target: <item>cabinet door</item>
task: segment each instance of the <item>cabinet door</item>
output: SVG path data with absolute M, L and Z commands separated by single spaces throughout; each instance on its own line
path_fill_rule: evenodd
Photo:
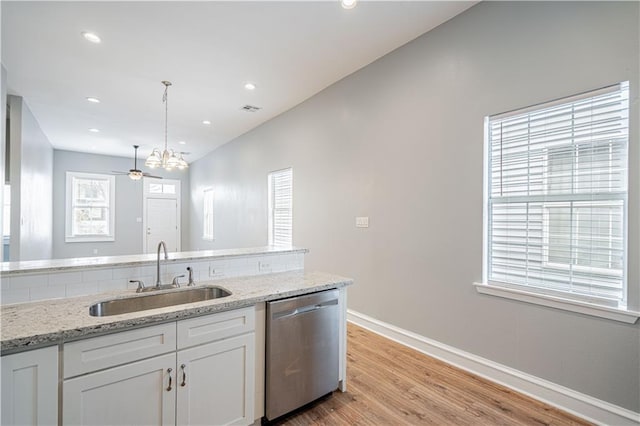
M 175 392 L 176 386 L 175 353 L 144 360 L 66 380 L 63 385 L 63 424 L 87 425 L 175 425 Z
M 183 425 L 244 425 L 253 423 L 255 372 L 254 357 L 254 333 L 246 334 L 183 350 L 178 352 L 177 371 L 177 425 Z
M 0 361 L 2 365 L 1 370 L 2 375 L 1 394 L 1 425 L 56 425 L 58 421 L 58 346 L 51 347 L 3 356 Z

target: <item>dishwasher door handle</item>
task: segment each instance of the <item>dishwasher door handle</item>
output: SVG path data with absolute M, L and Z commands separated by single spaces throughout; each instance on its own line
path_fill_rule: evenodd
M 278 320 L 290 318 L 295 316 L 314 311 L 331 306 L 337 305 L 339 300 L 335 299 L 326 302 L 300 307 L 293 310 L 278 312 L 274 312 L 272 316 L 272 320 Z

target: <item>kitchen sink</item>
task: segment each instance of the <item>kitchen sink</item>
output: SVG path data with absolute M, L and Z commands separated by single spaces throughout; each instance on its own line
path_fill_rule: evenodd
M 90 306 L 89 311 L 90 315 L 100 317 L 141 311 L 158 308 L 191 303 L 215 299 L 229 296 L 231 293 L 223 288 L 215 286 L 203 287 L 172 291 L 140 296 L 103 301 Z

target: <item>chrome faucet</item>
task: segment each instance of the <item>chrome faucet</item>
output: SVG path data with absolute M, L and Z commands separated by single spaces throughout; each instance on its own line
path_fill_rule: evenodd
M 160 251 L 161 247 L 163 248 L 164 252 L 164 259 L 167 260 L 168 258 L 166 247 L 166 245 L 164 241 L 160 241 L 157 248 L 157 263 L 156 288 L 160 288 L 161 284 L 160 269 Z

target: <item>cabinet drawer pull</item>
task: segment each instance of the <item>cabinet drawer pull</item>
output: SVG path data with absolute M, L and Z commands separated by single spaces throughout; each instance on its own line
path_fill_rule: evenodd
M 168 386 L 166 389 L 167 391 L 171 391 L 172 389 L 172 378 L 171 376 L 172 368 L 168 368 L 167 371 L 169 375 L 169 379 Z
M 186 365 L 184 364 L 182 364 L 181 367 L 183 374 L 182 382 L 181 385 L 182 387 L 186 386 Z

